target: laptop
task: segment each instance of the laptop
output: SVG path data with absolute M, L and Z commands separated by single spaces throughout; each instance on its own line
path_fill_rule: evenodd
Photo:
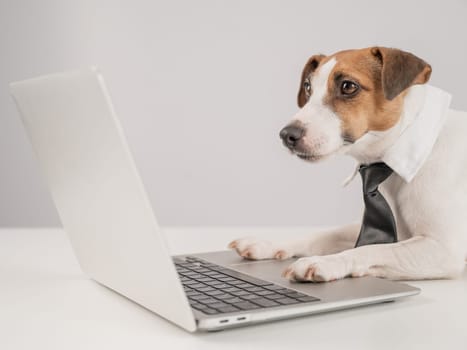
M 278 261 L 251 261 L 243 259 L 231 251 L 222 251 L 174 256 L 170 256 L 163 234 L 158 224 L 113 106 L 102 76 L 95 68 L 49 75 L 13 83 L 10 87 L 60 218 L 81 268 L 90 278 L 135 302 L 188 331 L 212 331 L 390 301 L 419 293 L 419 289 L 405 284 L 371 277 L 349 278 L 327 283 L 293 283 L 281 277 L 281 272 L 294 260 Z

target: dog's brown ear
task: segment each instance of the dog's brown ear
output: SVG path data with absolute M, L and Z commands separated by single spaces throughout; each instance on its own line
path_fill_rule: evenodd
M 402 91 L 415 84 L 424 84 L 429 80 L 432 70 L 430 65 L 418 57 L 410 53 L 397 49 L 381 47 L 371 47 L 371 53 L 381 64 L 381 80 L 383 92 L 386 99 L 391 100 L 398 96 Z
M 314 55 L 310 57 L 304 67 L 302 72 L 300 86 L 298 94 L 298 100 L 297 98 L 298 105 L 301 109 L 305 105 L 308 99 L 307 93 L 304 84 L 309 75 L 313 73 L 317 68 L 322 60 L 327 56 L 320 54 L 318 55 Z

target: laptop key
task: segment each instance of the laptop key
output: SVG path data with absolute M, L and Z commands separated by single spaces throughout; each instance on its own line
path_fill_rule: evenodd
M 195 300 L 190 300 L 190 303 L 191 307 L 192 307 L 198 310 L 201 310 L 206 308 L 209 307 L 209 306 L 202 304 L 199 302 Z
M 218 272 L 214 271 L 210 271 L 205 273 L 204 274 L 204 275 L 209 276 L 218 275 Z
M 225 294 L 220 290 L 214 290 L 212 291 L 208 291 L 204 293 L 208 295 L 210 296 L 214 296 L 217 297 L 219 295 Z
M 299 303 L 301 302 L 297 300 L 292 298 L 285 297 L 283 298 L 274 300 L 274 301 L 284 305 L 295 304 L 295 303 Z
M 213 308 L 217 309 L 221 307 L 225 307 L 229 306 L 229 305 L 225 303 L 218 301 L 220 302 L 209 304 L 210 309 L 211 308 Z
M 245 282 L 245 281 L 234 279 L 233 281 L 229 282 L 228 283 L 232 285 L 236 286 L 240 288 L 252 286 L 254 286 Z
M 241 302 L 245 301 L 237 297 L 232 297 L 234 298 L 227 299 L 223 299 L 223 301 L 228 303 L 230 304 L 239 303 L 237 302 Z
M 275 294 L 273 291 L 267 290 L 263 290 L 255 292 L 256 295 L 264 296 L 268 295 Z
M 211 297 L 206 298 L 198 301 L 201 303 L 206 304 L 218 303 L 216 302 L 220 301 Z
M 193 271 L 189 270 L 188 272 L 180 272 L 180 274 L 182 274 L 184 276 L 190 277 L 190 279 L 193 275 L 197 276 L 195 275 L 199 275 L 199 274 Z
M 270 307 L 274 306 L 278 306 L 282 305 L 274 301 L 263 298 L 258 298 L 256 299 L 251 299 L 250 302 L 257 304 L 263 307 Z
M 234 297 L 232 294 L 226 293 L 221 293 L 223 294 L 215 295 L 216 300 L 217 299 L 223 300 L 226 299 L 230 299 Z
M 251 294 L 250 292 L 243 290 L 241 290 L 239 291 L 232 292 L 233 295 L 241 297 L 239 296 L 242 296 Z
M 209 278 L 209 280 L 205 281 L 202 280 L 206 280 L 204 278 L 199 280 L 199 281 L 203 282 L 205 284 L 211 286 L 215 286 L 213 285 L 219 284 L 219 281 L 215 279 Z
M 266 285 L 268 286 L 264 286 L 264 288 L 275 291 L 281 290 L 286 291 L 290 290 L 282 286 L 278 285 Z
M 212 283 L 217 283 L 217 280 L 209 277 L 205 277 L 197 279 L 197 281 L 202 282 L 208 285 L 210 285 Z
M 194 266 L 190 268 L 192 270 L 198 273 L 202 273 L 201 274 L 205 272 L 209 272 L 210 270 L 200 266 Z
M 200 264 L 203 266 L 211 269 L 218 266 L 218 265 L 210 263 L 205 261 L 201 261 Z
M 239 311 L 240 309 L 236 307 L 232 306 L 227 306 L 223 307 L 219 307 L 216 309 L 222 313 L 226 313 Z
M 242 301 L 244 302 L 239 302 L 232 305 L 242 310 L 248 310 L 257 309 L 261 307 L 257 305 L 248 301 Z
M 209 308 L 201 310 L 201 312 L 205 313 L 206 314 L 217 314 L 218 312 L 217 310 Z
M 192 280 L 191 279 L 187 281 L 182 283 L 184 285 L 190 286 L 193 285 L 198 285 L 199 283 L 198 281 Z
M 259 297 L 255 294 L 251 293 L 252 294 L 249 294 L 241 296 L 240 297 L 245 300 L 249 300 L 258 298 Z M 283 297 L 282 294 L 281 297 Z
M 273 294 L 265 295 L 264 297 L 272 300 L 284 298 L 285 297 L 281 294 L 275 293 Z
M 236 282 L 237 280 L 233 278 L 229 277 L 224 277 L 220 278 L 219 276 L 218 280 L 224 282 L 232 284 L 232 282 Z
M 219 265 L 207 263 L 205 262 L 200 264 L 205 267 L 211 269 L 209 270 L 221 271 L 225 269 L 225 267 Z
M 282 289 L 278 289 L 274 290 L 274 292 L 282 294 L 288 293 L 292 291 L 292 290 L 285 288 L 280 288 Z
M 184 267 L 188 267 L 193 265 L 190 263 L 176 263 L 175 265 L 178 267 L 182 267 L 182 268 Z
M 282 293 L 282 294 L 287 297 L 296 298 L 304 297 L 308 295 L 300 293 L 299 292 L 291 291 L 292 292 Z

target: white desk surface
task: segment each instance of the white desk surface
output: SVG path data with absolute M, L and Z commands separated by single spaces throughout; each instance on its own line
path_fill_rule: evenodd
M 82 274 L 74 257 L 65 233 L 59 229 L 1 229 L 0 234 L 0 350 L 30 349 L 185 349 L 236 349 L 392 349 L 467 349 L 467 272 L 458 280 L 422 281 L 410 283 L 423 289 L 420 295 L 395 302 L 283 321 L 214 333 L 190 334 L 109 290 L 89 280 Z M 295 236 L 313 230 L 300 228 L 251 229 L 241 228 L 172 228 L 165 231 L 172 254 L 224 249 L 228 241 L 239 236 L 252 235 L 268 237 Z

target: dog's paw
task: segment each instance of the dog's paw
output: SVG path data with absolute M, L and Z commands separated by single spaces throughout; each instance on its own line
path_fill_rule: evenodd
M 344 258 L 335 254 L 336 255 L 306 257 L 299 259 L 289 266 L 283 273 L 283 277 L 297 281 L 304 281 L 323 282 L 337 280 L 346 277 L 349 273 L 348 268 L 348 264 Z
M 274 259 L 283 260 L 291 257 L 294 255 L 288 249 L 284 247 L 280 247 L 273 243 L 269 241 L 248 237 L 246 238 L 242 238 L 233 241 L 227 246 L 232 249 L 235 249 L 238 254 L 244 258 L 253 260 L 268 259 Z

